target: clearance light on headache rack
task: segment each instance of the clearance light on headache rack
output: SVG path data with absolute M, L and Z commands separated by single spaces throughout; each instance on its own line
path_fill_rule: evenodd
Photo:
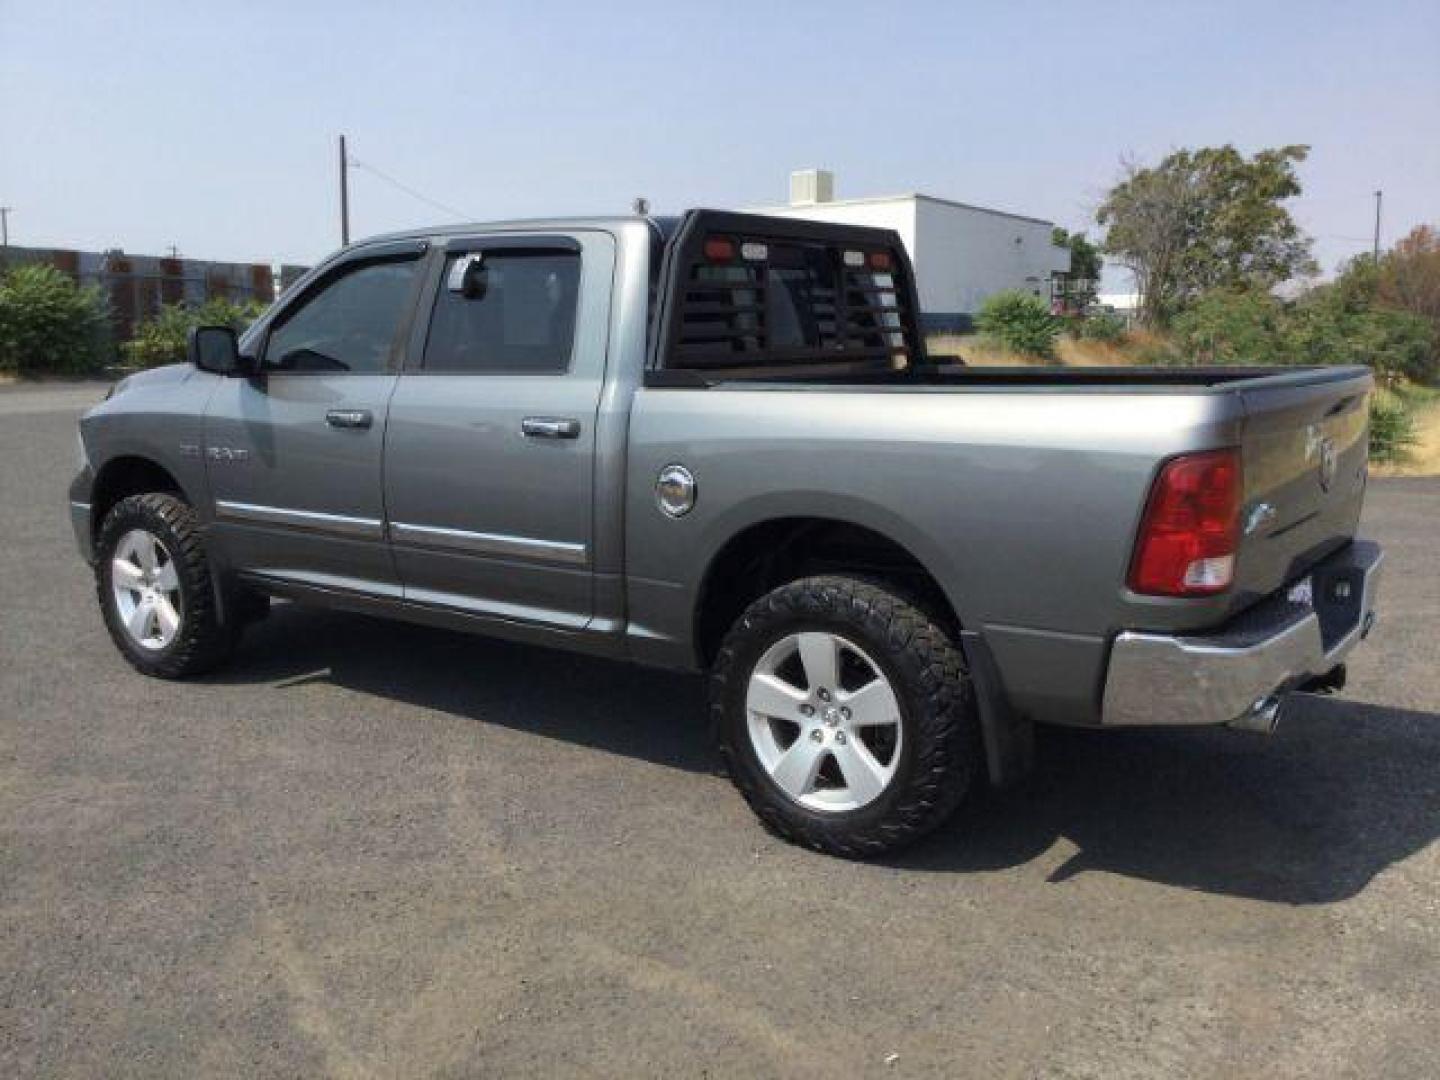
M 704 242 L 703 253 L 706 259 L 713 262 L 729 262 L 735 257 L 735 244 L 730 239 L 721 237 L 710 237 Z

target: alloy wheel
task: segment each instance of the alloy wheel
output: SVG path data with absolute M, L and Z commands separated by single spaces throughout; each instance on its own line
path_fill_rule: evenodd
M 175 638 L 180 628 L 182 607 L 178 569 L 170 552 L 158 538 L 144 529 L 132 529 L 123 535 L 115 548 L 111 564 L 111 586 L 116 612 L 128 636 L 135 644 L 152 651 L 164 650 Z
M 746 701 L 749 737 L 762 767 L 788 798 L 812 810 L 836 813 L 857 810 L 878 799 L 892 782 L 899 764 L 903 734 L 898 698 L 880 668 L 859 646 L 845 638 L 822 630 L 790 634 L 768 648 L 757 663 L 748 682 Z

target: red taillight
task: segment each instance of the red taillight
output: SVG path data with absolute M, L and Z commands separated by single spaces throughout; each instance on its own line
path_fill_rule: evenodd
M 877 272 L 888 272 L 892 267 L 892 260 L 889 252 L 880 251 L 870 252 L 868 259 L 868 263 L 870 270 Z
M 1238 450 L 1228 449 L 1177 456 L 1164 466 L 1154 484 L 1145 510 L 1129 576 L 1129 586 L 1136 593 L 1173 596 L 1203 596 L 1222 592 L 1232 584 L 1238 543 L 1241 494 L 1241 471 Z
M 703 251 L 705 258 L 712 262 L 727 262 L 734 259 L 736 251 L 734 242 L 727 238 L 719 237 L 710 237 L 704 241 Z

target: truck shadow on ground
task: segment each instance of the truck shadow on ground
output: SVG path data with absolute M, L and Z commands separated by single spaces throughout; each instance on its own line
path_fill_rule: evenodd
M 1101 732 L 1051 729 L 1040 733 L 1035 774 L 1013 791 L 986 794 L 931 842 L 896 856 L 889 864 L 918 870 L 971 872 L 1001 869 L 1035 858 L 1062 837 L 1078 850 L 1048 876 L 1055 883 L 1097 870 L 1210 893 L 1292 904 L 1323 904 L 1354 897 L 1382 870 L 1426 847 L 1440 834 L 1440 716 L 1334 698 L 1296 697 L 1288 702 L 1279 730 L 1269 737 L 1219 729 Z
M 1278 734 L 1266 737 L 1221 730 L 1097 732 L 1047 730 L 1040 734 L 1036 774 L 1016 791 L 975 796 L 952 823 L 914 848 L 884 861 L 889 866 L 923 872 L 987 872 L 1022 866 L 1064 840 L 1079 849 L 1048 878 L 1058 884 L 1086 872 L 1108 872 L 1211 893 L 1293 904 L 1325 904 L 1354 896 L 1380 871 L 1423 848 L 1440 835 L 1440 716 L 1333 698 L 1298 698 L 1288 707 Z M 698 678 L 427 628 L 283 605 L 251 632 L 235 662 L 214 680 L 286 686 L 321 680 L 385 698 L 689 771 L 714 772 L 717 765 L 704 715 L 704 686 Z

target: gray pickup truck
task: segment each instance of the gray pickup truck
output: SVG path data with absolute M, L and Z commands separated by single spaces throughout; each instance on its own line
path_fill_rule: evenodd
M 1224 725 L 1268 731 L 1287 692 L 1339 688 L 1346 656 L 1373 625 L 1381 550 L 1355 536 L 1366 480 L 1370 375 L 1365 368 L 979 369 L 929 359 L 919 328 L 912 268 L 894 232 L 694 210 L 681 217 L 546 220 L 430 230 L 358 242 L 319 264 L 244 334 L 206 327 L 191 335 L 190 363 L 129 376 L 80 421 L 80 467 L 69 496 L 73 522 L 111 637 L 142 673 L 179 678 L 216 665 L 275 596 L 709 674 L 711 719 L 730 776 L 762 820 L 779 835 L 836 855 L 861 856 L 895 848 L 937 826 L 981 777 L 1004 784 L 1027 768 L 1035 725 Z

